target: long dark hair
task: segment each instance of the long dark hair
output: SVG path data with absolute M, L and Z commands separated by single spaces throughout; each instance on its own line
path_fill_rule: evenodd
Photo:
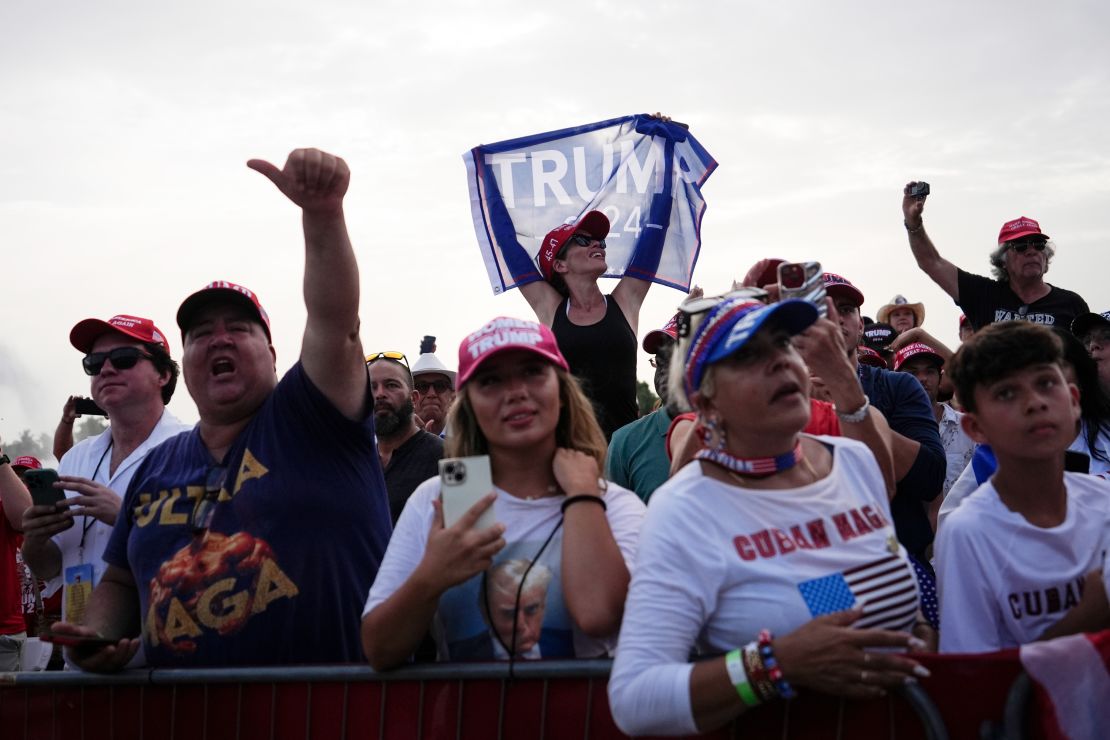
M 1099 381 L 1097 364 L 1090 356 L 1081 342 L 1070 332 L 1058 326 L 1052 329 L 1062 341 L 1065 361 L 1073 368 L 1080 394 L 1081 418 L 1085 426 L 1085 438 L 1091 457 L 1110 464 L 1110 452 L 1097 447 L 1098 436 L 1105 431 L 1110 436 L 1110 398 L 1102 389 Z

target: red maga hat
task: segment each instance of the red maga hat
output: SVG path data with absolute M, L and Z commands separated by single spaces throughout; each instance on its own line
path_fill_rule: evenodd
M 165 336 L 155 325 L 151 319 L 128 315 L 116 315 L 106 321 L 93 318 L 82 320 L 73 327 L 70 333 L 70 342 L 76 349 L 87 354 L 92 351 L 92 346 L 99 337 L 110 332 L 116 332 L 145 343 L 160 345 L 169 354 L 169 348 Z
M 1002 244 L 1029 235 L 1038 235 L 1043 236 L 1046 240 L 1050 237 L 1042 232 L 1038 222 L 1030 218 L 1022 216 L 1016 219 L 1004 223 L 1000 230 L 998 238 L 998 244 Z
M 214 302 L 221 301 L 236 303 L 246 308 L 258 319 L 264 330 L 268 339 L 272 340 L 269 316 L 263 308 L 256 294 L 243 286 L 226 281 L 214 281 L 203 288 L 187 297 L 182 303 L 177 313 L 176 319 L 183 336 L 187 331 L 198 311 Z
M 514 350 L 524 350 L 535 354 L 564 370 L 568 370 L 568 364 L 559 349 L 555 337 L 549 328 L 534 321 L 499 316 L 468 336 L 460 343 L 458 357 L 458 370 L 456 386 L 460 390 L 479 367 L 489 359 L 503 352 Z

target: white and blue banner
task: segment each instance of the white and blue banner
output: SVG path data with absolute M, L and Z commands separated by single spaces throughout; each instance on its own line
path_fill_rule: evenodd
M 494 294 L 543 278 L 535 260 L 542 238 L 558 225 L 575 222 L 590 209 L 604 212 L 612 227 L 606 241 L 607 277 L 631 276 L 688 291 L 701 245 L 700 228 L 706 206 L 700 188 L 718 164 L 683 125 L 640 114 L 476 147 L 465 154 L 474 226 Z

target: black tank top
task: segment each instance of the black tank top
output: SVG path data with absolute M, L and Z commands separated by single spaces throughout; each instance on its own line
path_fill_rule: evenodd
M 561 302 L 554 316 L 552 331 L 572 373 L 579 381 L 592 403 L 605 436 L 608 440 L 615 430 L 636 419 L 638 415 L 636 396 L 636 365 L 637 339 L 618 304 L 610 296 L 606 296 L 606 313 L 601 321 L 587 326 L 574 325 L 567 317 L 568 298 Z

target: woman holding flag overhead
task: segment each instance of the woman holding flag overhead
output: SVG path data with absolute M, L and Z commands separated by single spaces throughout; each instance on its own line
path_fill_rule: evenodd
M 652 282 L 625 275 L 609 296 L 602 294 L 597 281 L 607 270 L 606 241 L 610 228 L 610 221 L 601 211 L 589 211 L 574 224 L 564 224 L 548 232 L 541 243 L 537 261 L 544 280 L 521 285 L 521 290 L 540 322 L 551 328 L 573 373 L 580 381 L 593 404 L 606 439 L 617 429 L 639 417 L 635 389 L 636 384 L 637 334 L 639 311 Z
M 723 300 L 702 315 L 683 314 L 678 333 L 689 340 L 671 387 L 682 388 L 697 410 L 708 439 L 693 461 L 654 493 L 643 531 L 608 692 L 617 726 L 629 734 L 689 734 L 720 726 L 753 705 L 792 696 L 798 686 L 846 696 L 871 697 L 927 671 L 915 661 L 888 649 L 923 649 L 925 644 L 910 634 L 919 610 L 914 573 L 894 533 L 883 477 L 869 449 L 853 439 L 802 435 L 810 414 L 808 371 L 791 340 L 804 332 L 806 342 L 830 342 L 842 357 L 845 353 L 837 328 L 805 301 L 788 301 L 768 306 L 739 297 Z M 842 424 L 875 424 L 861 390 L 855 406 L 837 410 Z M 688 663 L 691 648 L 707 659 Z

